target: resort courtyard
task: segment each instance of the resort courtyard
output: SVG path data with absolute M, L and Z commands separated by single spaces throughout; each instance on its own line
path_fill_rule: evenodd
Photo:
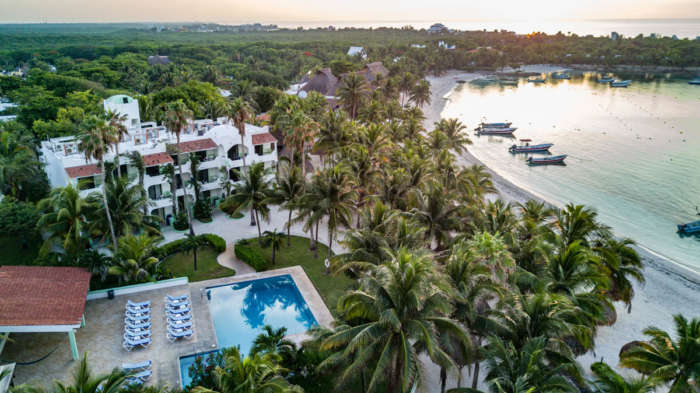
M 80 358 L 86 354 L 93 373 L 105 373 L 125 363 L 134 363 L 151 360 L 152 376 L 147 384 L 168 386 L 172 388 L 180 387 L 181 382 L 179 357 L 217 349 L 219 344 L 212 319 L 206 288 L 265 278 L 287 275 L 291 277 L 317 323 L 322 326 L 331 327 L 332 316 L 313 284 L 300 266 L 286 268 L 198 282 L 157 289 L 149 289 L 147 284 L 141 292 L 87 301 L 85 305 L 85 326 L 76 331 L 75 336 Z M 18 333 L 12 335 L 3 352 L 3 360 L 17 362 L 14 383 L 19 384 L 31 382 L 47 387 L 55 380 L 69 381 L 78 361 L 73 361 L 68 336 L 64 333 Z M 151 301 L 152 342 L 149 347 L 126 351 L 122 346 L 122 337 L 124 329 L 124 310 L 128 299 L 134 302 Z M 168 341 L 166 335 L 165 300 L 166 294 L 176 296 L 188 294 L 191 302 L 194 336 L 190 339 L 181 339 L 172 343 Z M 287 337 L 296 342 L 303 341 L 304 334 Z

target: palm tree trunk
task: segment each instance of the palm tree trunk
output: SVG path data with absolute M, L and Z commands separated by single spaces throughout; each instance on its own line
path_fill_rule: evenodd
M 292 209 L 289 209 L 289 213 L 287 225 L 287 242 L 288 248 L 291 244 L 291 223 L 292 213 Z
M 115 158 L 115 162 L 117 169 L 118 178 L 121 178 L 121 173 L 119 161 L 119 146 L 118 148 L 119 141 L 117 140 L 114 145 L 115 147 L 115 154 L 116 152 Z
M 178 163 L 178 168 L 182 184 L 183 192 L 183 202 L 186 213 L 188 218 L 189 230 L 190 234 L 194 235 L 191 213 L 188 205 L 186 188 L 184 183 L 184 179 L 182 170 L 181 157 L 180 139 L 180 135 L 181 134 L 177 133 Z
M 105 213 L 107 218 L 112 240 L 113 245 L 115 253 L 118 251 L 118 244 L 112 219 L 108 203 L 105 180 L 105 170 L 104 161 L 100 159 L 101 170 L 102 190 L 103 200 L 105 207 Z
M 447 375 L 446 370 L 444 367 L 441 367 L 440 370 L 441 389 L 441 393 L 445 393 L 446 383 L 446 379 Z
M 306 164 L 305 166 L 306 160 L 305 147 L 303 143 L 302 144 L 301 154 L 302 156 L 302 177 L 305 183 L 306 179 Z
M 255 214 L 255 209 L 251 208 L 250 213 L 251 222 L 250 220 L 250 226 L 254 226 L 256 225 Z
M 472 389 L 476 389 L 478 383 L 480 364 L 479 360 L 479 355 L 478 351 L 477 351 L 474 366 L 474 372 L 472 384 Z M 481 337 L 477 337 L 477 344 L 476 346 L 477 350 L 481 347 Z
M 259 241 L 262 237 L 261 230 L 260 222 L 258 214 L 258 210 L 257 209 L 254 211 L 255 215 L 255 216 L 258 232 L 259 237 L 258 235 Z
M 197 271 L 197 249 L 196 246 L 193 250 L 193 257 L 194 267 L 194 271 Z
M 276 249 L 274 245 L 273 244 L 272 251 L 272 264 L 275 265 Z
M 333 229 L 330 223 L 330 221 L 329 219 L 328 230 L 329 234 L 328 235 L 329 242 L 328 247 L 328 251 L 327 256 L 330 260 L 331 256 L 331 251 L 333 239 Z
M 177 193 L 176 180 L 173 172 L 173 177 L 169 180 L 171 180 L 171 191 L 172 197 L 171 195 L 173 206 L 173 217 L 174 219 L 177 215 Z

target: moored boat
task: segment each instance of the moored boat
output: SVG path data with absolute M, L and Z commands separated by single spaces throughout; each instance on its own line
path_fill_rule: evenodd
M 546 79 L 545 77 L 536 77 L 534 78 L 530 78 L 529 77 L 528 82 L 537 83 L 543 83 L 547 80 Z
M 500 85 L 509 86 L 516 86 L 518 85 L 518 81 L 517 80 L 509 79 L 503 79 L 499 80 L 499 82 Z
M 626 80 L 622 81 L 616 80 L 611 82 L 610 81 L 610 86 L 613 87 L 627 87 L 631 84 L 631 80 Z
M 481 122 L 478 128 L 507 128 L 511 126 L 512 122 L 503 122 L 487 123 Z
M 530 145 L 531 139 L 521 139 L 520 141 L 524 143 L 524 145 L 517 145 L 513 144 L 509 149 L 509 152 L 514 153 L 512 154 L 519 153 L 525 153 L 548 152 L 549 148 L 554 145 L 551 143 L 547 143 L 532 145 Z
M 599 84 L 600 83 L 610 83 L 615 81 L 615 78 L 613 77 L 602 77 L 598 79 Z
M 687 234 L 700 233 L 700 220 L 696 221 L 683 224 L 678 224 L 677 226 L 679 234 L 680 233 Z
M 569 74 L 567 73 L 560 73 L 556 72 L 558 73 L 553 73 L 552 76 L 553 79 L 569 79 L 571 78 Z
M 478 135 L 512 135 L 513 133 L 517 128 L 513 127 L 502 127 L 490 128 L 484 127 L 480 127 L 476 130 Z
M 695 78 L 697 79 L 694 79 L 688 82 L 688 84 L 695 85 L 700 85 L 700 78 Z
M 534 158 L 536 157 L 528 157 L 527 161 L 529 165 L 549 165 L 564 164 L 564 160 L 568 157 L 565 153 L 564 155 L 560 155 L 548 157 Z

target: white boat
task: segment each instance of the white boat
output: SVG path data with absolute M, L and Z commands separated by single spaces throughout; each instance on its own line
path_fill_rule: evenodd
M 512 133 L 518 128 L 512 127 L 503 127 L 491 128 L 485 127 L 481 127 L 477 129 L 477 134 L 482 135 L 512 135 Z
M 631 80 L 626 80 L 622 81 L 616 80 L 611 82 L 610 81 L 610 86 L 613 87 L 627 87 L 631 84 Z

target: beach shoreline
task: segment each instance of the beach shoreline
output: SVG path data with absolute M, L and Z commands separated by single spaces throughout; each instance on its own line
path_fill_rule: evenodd
M 635 297 L 632 303 L 632 312 L 628 314 L 623 304 L 619 302 L 615 304 L 618 316 L 617 322 L 611 326 L 601 326 L 596 337 L 596 347 L 594 351 L 577 358 L 587 372 L 592 362 L 604 359 L 613 366 L 617 365 L 619 350 L 622 346 L 630 341 L 643 339 L 642 330 L 651 325 L 673 332 L 672 315 L 680 313 L 689 318 L 699 316 L 696 304 L 700 297 L 700 272 L 696 272 L 640 245 L 635 247 L 643 261 L 646 284 L 640 285 L 635 283 Z M 441 119 L 441 115 L 449 100 L 449 95 L 460 81 L 468 82 L 486 74 L 481 72 L 470 72 L 450 71 L 440 77 L 426 77 L 431 84 L 431 103 L 423 108 L 425 116 L 424 127 L 429 131 L 433 129 L 433 124 Z M 515 184 L 485 165 L 469 151 L 469 146 L 466 152 L 458 158 L 458 163 L 466 166 L 475 164 L 484 166 L 491 175 L 492 180 L 500 198 L 507 202 L 520 203 L 532 199 L 555 205 L 532 192 Z M 523 67 L 522 71 L 548 73 L 566 69 L 565 67 L 549 65 L 534 65 Z

